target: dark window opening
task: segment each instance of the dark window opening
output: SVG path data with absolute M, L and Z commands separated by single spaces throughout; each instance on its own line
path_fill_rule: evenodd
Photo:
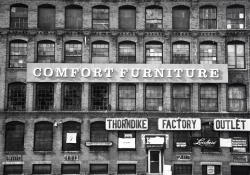
M 121 42 L 119 45 L 119 53 L 118 62 L 121 63 L 136 63 L 136 44 L 134 42 L 124 41 L 126 42 Z
M 158 84 L 154 85 L 153 84 L 151 85 L 146 85 L 146 93 L 145 106 L 146 110 L 153 111 L 162 111 L 163 109 L 163 89 L 162 85 L 156 85 Z
M 204 6 L 200 8 L 200 28 L 203 29 L 216 29 L 217 27 L 217 8 L 213 6 Z
M 191 144 L 192 134 L 190 131 L 175 131 L 177 132 L 173 132 L 173 140 L 174 146 L 173 144 L 174 151 L 179 152 L 192 152 L 192 148 Z
M 36 88 L 36 110 L 51 110 L 53 109 L 54 99 L 54 84 L 52 83 L 37 83 Z
M 93 7 L 92 12 L 92 25 L 93 29 L 101 30 L 105 30 L 109 29 L 109 8 L 105 6 L 95 6 L 97 7 Z
M 175 42 L 177 43 L 173 43 L 173 48 L 172 63 L 175 64 L 189 64 L 190 62 L 190 47 L 189 43 L 185 42 Z
M 118 164 L 118 174 L 136 174 L 136 164 Z
M 150 30 L 158 29 L 162 29 L 163 25 L 163 15 L 162 8 L 157 6 L 150 6 L 152 7 L 147 7 L 146 10 L 146 29 L 152 29 Z
M 62 164 L 61 167 L 61 173 L 64 174 L 80 174 L 80 164 Z
M 209 146 L 209 145 L 205 146 L 204 145 L 201 149 L 202 152 L 219 152 L 221 151 L 220 148 L 219 144 L 220 132 L 216 131 L 214 131 L 213 127 L 213 123 L 209 122 L 207 122 L 202 124 L 201 133 L 202 138 L 215 139 L 216 139 L 216 143 L 213 145 Z
M 227 29 L 244 29 L 245 27 L 245 10 L 244 6 L 238 5 L 234 5 L 227 7 Z
M 82 11 L 82 7 L 77 5 L 70 5 L 65 8 L 65 28 L 68 29 L 80 29 L 82 28 L 82 24 L 83 18 L 82 20 L 83 15 Z
M 174 164 L 174 175 L 192 175 L 192 165 L 186 164 Z
M 242 42 L 235 42 L 237 41 L 229 43 L 227 45 L 228 67 L 231 68 L 240 69 L 244 69 L 245 67 L 245 44 Z
M 44 30 L 54 30 L 55 28 L 55 7 L 51 5 L 42 5 L 38 7 L 38 28 Z
M 186 30 L 190 28 L 190 11 L 189 7 L 183 6 L 175 6 L 177 7 L 173 7 L 172 12 L 172 28 L 178 30 Z
M 33 169 L 32 173 L 35 174 L 51 174 L 51 164 L 33 164 Z
M 49 122 L 40 122 L 35 124 L 34 144 L 34 151 L 52 151 L 53 147 L 53 124 Z
M 63 140 L 62 146 L 62 150 L 65 151 L 80 151 L 81 141 L 81 124 L 77 122 L 67 122 L 63 123 L 63 135 L 62 142 Z
M 218 89 L 217 85 L 201 85 L 200 88 L 200 110 L 203 111 L 214 111 L 214 112 L 218 111 Z
M 28 27 L 28 6 L 27 6 L 23 4 L 15 4 L 17 5 L 12 5 L 10 9 L 10 27 L 13 29 L 27 29 Z
M 123 29 L 128 30 L 136 29 L 136 8 L 132 6 L 123 6 L 119 8 L 119 29 Z
M 68 84 L 63 84 L 63 110 L 81 110 L 81 96 L 82 88 L 81 84 L 75 83 L 66 83 Z
M 119 110 L 130 111 L 134 111 L 136 108 L 136 86 L 132 84 L 122 84 L 120 85 L 119 86 L 119 101 L 118 99 L 119 103 Z
M 21 174 L 19 175 L 23 174 L 23 165 L 4 165 L 4 175 L 15 175 L 13 174 L 17 175 L 15 174 Z
M 90 164 L 90 174 L 108 174 L 108 164 Z
M 37 62 L 40 63 L 51 63 L 55 62 L 55 43 L 51 41 L 41 41 L 38 43 L 37 58 Z
M 98 122 L 91 123 L 90 128 L 90 141 L 93 142 L 108 142 L 108 133 L 105 128 L 105 122 L 100 122 L 102 121 Z M 90 151 L 108 151 L 108 147 L 102 146 L 91 146 L 90 149 Z
M 109 108 L 109 88 L 108 84 L 92 84 L 91 89 L 91 110 L 108 110 Z
M 26 85 L 23 83 L 10 83 L 8 87 L 8 110 L 13 111 L 24 111 L 26 106 Z
M 27 42 L 22 40 L 15 40 L 10 42 L 10 50 L 9 67 L 12 68 L 24 68 L 26 67 L 27 57 Z
M 216 64 L 217 62 L 217 44 L 215 43 L 204 42 L 200 44 L 200 64 Z
M 190 85 L 182 84 L 174 84 L 173 87 L 172 92 L 174 93 L 172 94 L 173 100 L 173 111 L 182 112 L 186 112 L 191 110 L 191 90 Z
M 82 46 L 81 42 L 74 41 L 70 41 L 70 42 L 65 43 L 64 60 L 65 63 L 81 63 L 82 61 Z
M 245 85 L 229 85 L 228 90 L 228 110 L 231 111 L 235 112 L 238 111 L 245 111 L 247 110 L 246 106 L 247 102 L 246 87 Z

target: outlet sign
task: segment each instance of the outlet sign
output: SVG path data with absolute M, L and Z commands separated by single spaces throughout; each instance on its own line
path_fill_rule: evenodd
M 214 119 L 214 130 L 219 131 L 250 131 L 250 119 Z
M 228 83 L 228 68 L 226 64 L 213 64 L 208 65 L 198 64 L 91 64 L 61 63 L 27 63 L 27 82 L 96 82 L 120 82 L 132 82 L 137 83 L 141 82 L 148 83 L 213 83 Z

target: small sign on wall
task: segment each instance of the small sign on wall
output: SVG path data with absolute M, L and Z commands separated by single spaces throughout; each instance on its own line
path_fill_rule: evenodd
M 66 143 L 76 143 L 76 142 L 77 138 L 76 140 L 77 136 L 77 133 L 67 133 L 66 136 Z
M 207 168 L 207 174 L 210 175 L 214 175 L 215 173 L 215 166 L 211 165 L 208 165 Z

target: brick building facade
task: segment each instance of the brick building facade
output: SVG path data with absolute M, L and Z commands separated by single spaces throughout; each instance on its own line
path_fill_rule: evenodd
M 7 0 L 0 0 L 0 150 L 0 174 L 135 174 L 211 175 L 246 175 L 250 173 L 249 138 L 250 84 L 249 34 L 250 28 L 250 2 L 246 0 L 133 0 L 96 0 L 92 1 L 84 0 Z M 122 77 L 120 81 L 110 76 L 113 69 L 122 71 L 124 76 L 136 69 L 143 70 L 142 76 Z M 200 71 L 211 72 L 207 76 Z M 172 74 L 166 71 L 172 67 Z M 192 75 L 192 69 L 199 72 Z M 164 74 L 157 67 L 164 69 Z M 93 71 L 93 76 L 90 75 L 88 71 Z M 78 65 L 85 70 L 77 69 Z

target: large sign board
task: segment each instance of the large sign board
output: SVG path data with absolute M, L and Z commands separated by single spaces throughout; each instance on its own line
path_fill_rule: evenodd
M 214 119 L 214 130 L 219 131 L 250 131 L 250 119 Z
M 147 83 L 214 83 L 228 83 L 228 68 L 226 64 L 205 64 L 207 65 L 199 64 L 95 64 L 53 63 L 27 63 L 27 82 L 96 82 L 129 82 L 140 83 L 138 82 Z
M 148 119 L 146 118 L 106 118 L 106 130 L 148 130 Z
M 159 118 L 158 121 L 158 129 L 161 130 L 200 130 L 201 128 L 201 120 L 198 118 Z

